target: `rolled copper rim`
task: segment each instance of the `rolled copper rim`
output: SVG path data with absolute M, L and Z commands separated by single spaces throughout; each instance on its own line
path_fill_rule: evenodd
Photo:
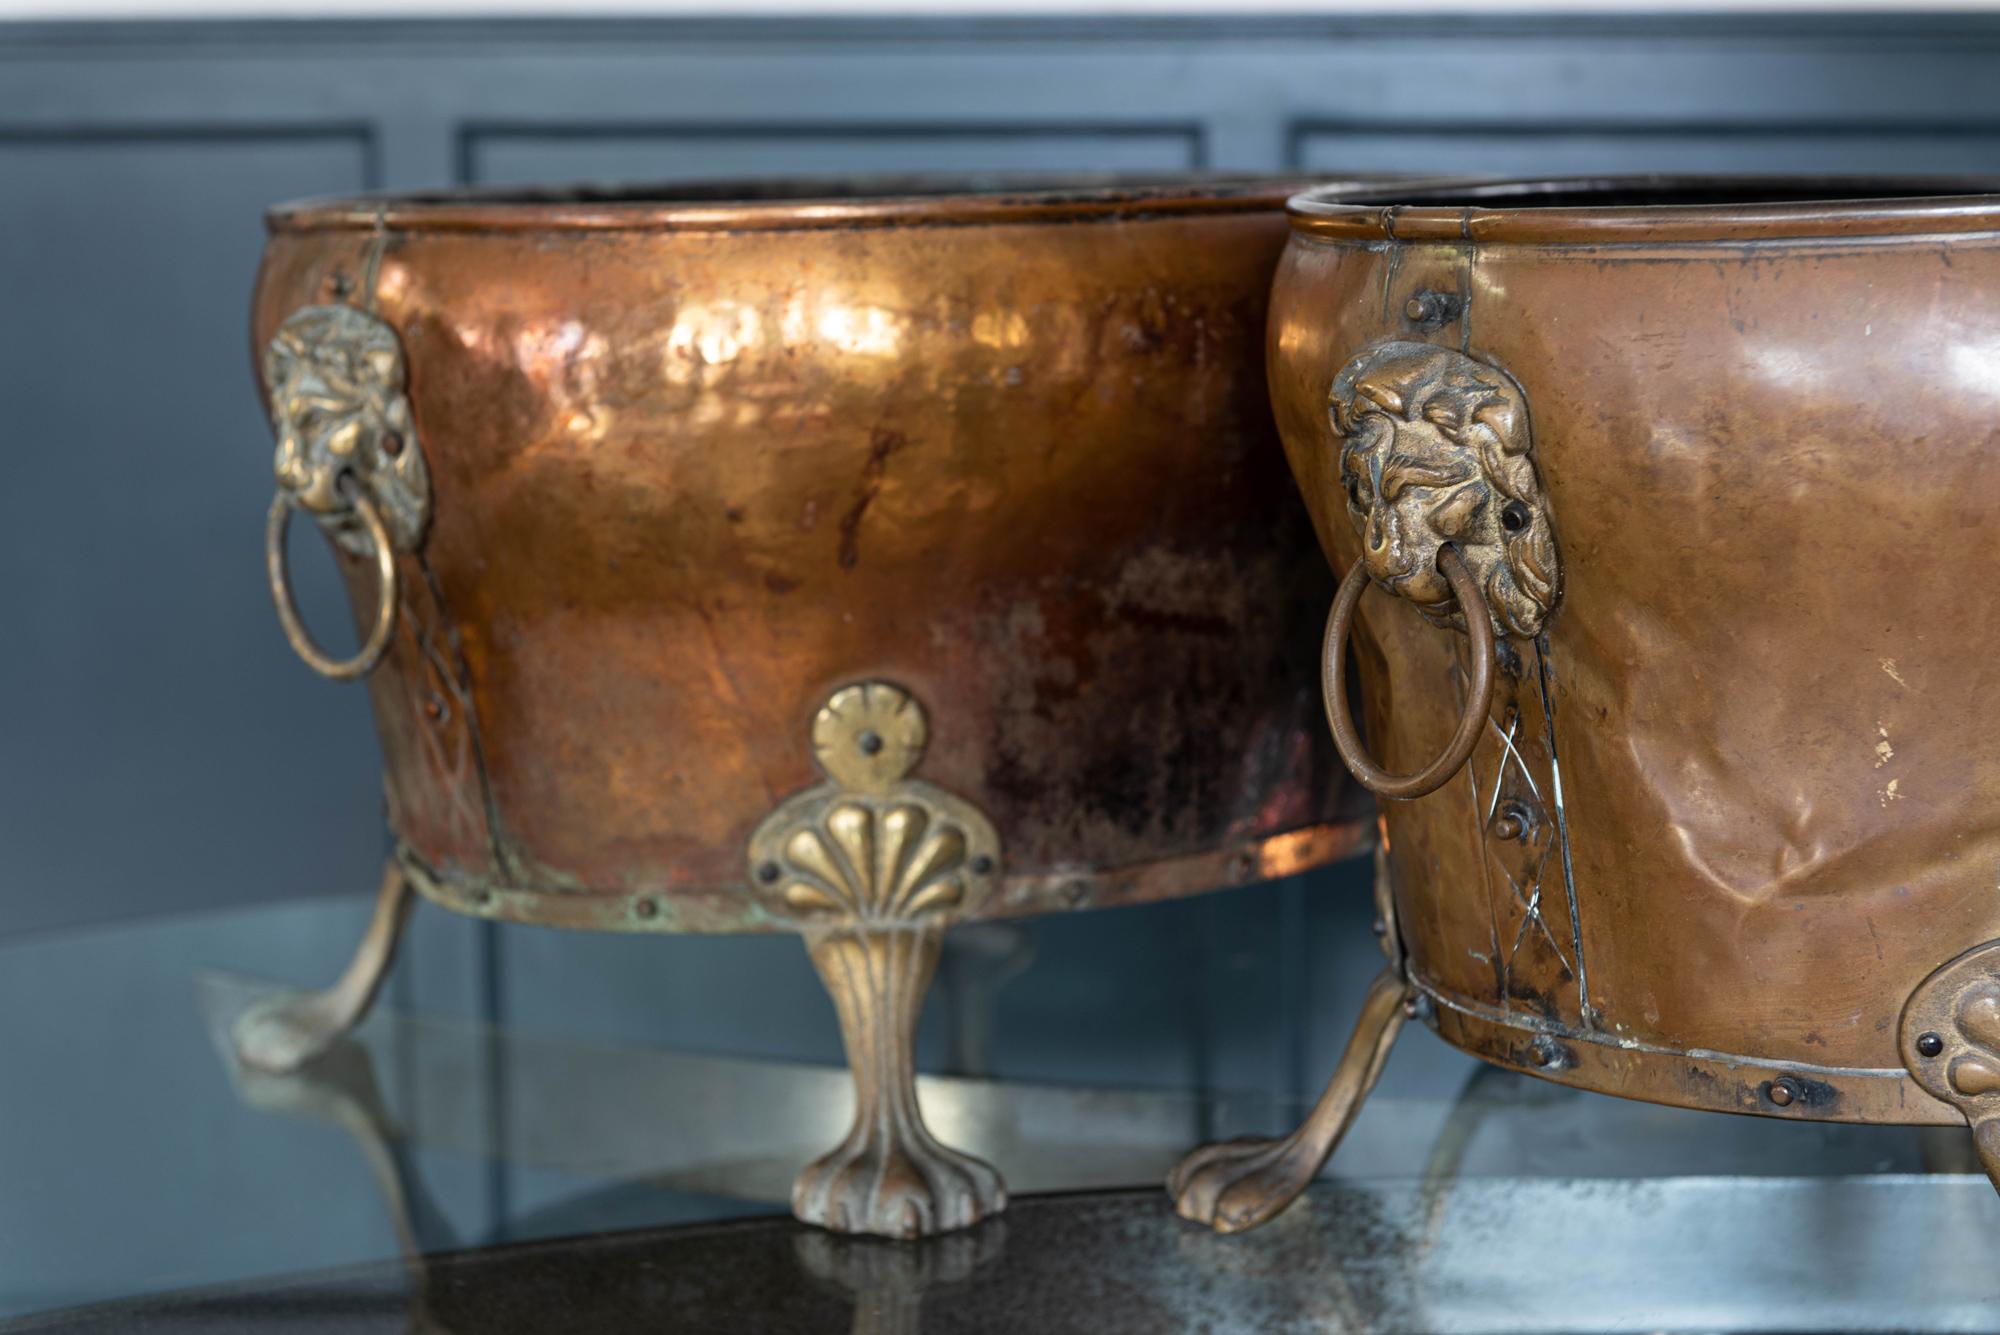
M 1345 644 L 1354 612 L 1370 581 L 1364 562 L 1356 560 L 1341 581 L 1326 627 L 1322 667 L 1323 701 L 1337 751 L 1358 782 L 1382 798 L 1412 799 L 1441 789 L 1464 766 L 1480 736 L 1490 708 L 1494 680 L 1495 646 L 1491 617 L 1475 577 L 1459 553 L 1448 544 L 1438 551 L 1438 569 L 1446 576 L 1466 621 L 1472 650 L 1471 679 L 1457 725 L 1443 752 L 1423 768 L 1406 776 L 1393 774 L 1374 763 L 1359 735 L 1347 703 L 1345 687 Z
M 2000 178 L 1972 176 L 1783 178 L 1660 176 L 1656 175 L 1475 182 L 1427 182 L 1398 187 L 1335 185 L 1303 193 L 1287 203 L 1293 229 L 1300 234 L 1342 240 L 1607 245 L 1690 241 L 1761 241 L 2000 233 Z
M 1274 211 L 1304 187 L 1325 182 L 1302 176 L 1227 176 L 1196 174 L 1137 176 L 1081 175 L 905 176 L 719 181 L 557 189 L 476 189 L 431 193 L 388 194 L 300 201 L 276 206 L 265 218 L 271 232 L 390 229 L 464 232 L 577 231 L 739 232 L 1103 220 Z M 1363 176 L 1351 183 L 1376 183 L 1388 178 Z

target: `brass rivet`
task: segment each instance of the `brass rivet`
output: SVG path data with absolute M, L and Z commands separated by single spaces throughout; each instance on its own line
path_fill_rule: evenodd
M 1407 1019 L 1416 1019 L 1419 1014 L 1419 1006 L 1416 998 L 1412 997 L 1405 1000 L 1403 1004 L 1403 1013 Z
M 655 899 L 649 898 L 639 898 L 634 905 L 634 912 L 639 919 L 650 920 L 658 916 L 659 907 Z
M 759 881 L 766 884 L 774 883 L 781 876 L 781 868 L 774 862 L 766 861 L 757 868 L 756 875 Z
M 1407 318 L 1413 321 L 1419 321 L 1426 317 L 1426 305 L 1420 298 L 1411 297 L 1406 304 L 1405 313 Z
M 481 889 L 474 892 L 472 896 L 472 901 L 475 906 L 482 909 L 489 907 L 494 899 L 491 890 Z
M 1942 1037 L 1934 1032 L 1927 1031 L 1919 1036 L 1916 1041 L 1915 1046 L 1919 1054 L 1927 1058 L 1934 1058 L 1941 1054 L 1944 1044 Z
M 1772 1104 L 1781 1107 L 1789 1107 L 1797 1097 L 1797 1087 L 1790 1078 L 1781 1078 L 1771 1083 L 1767 1091 L 1767 1097 Z
M 882 751 L 884 744 L 883 740 L 879 734 L 872 730 L 864 730 L 857 738 L 857 745 L 863 754 L 869 756 L 877 755 Z
M 392 458 L 400 455 L 403 448 L 403 440 L 399 433 L 389 432 L 384 435 L 381 442 L 381 449 L 384 454 Z
M 970 867 L 975 874 L 984 876 L 991 873 L 994 869 L 994 860 L 986 854 L 981 854 L 976 856 L 971 860 Z

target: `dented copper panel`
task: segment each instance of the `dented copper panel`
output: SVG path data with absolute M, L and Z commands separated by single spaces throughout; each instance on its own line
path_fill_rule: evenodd
M 1945 961 L 2000 934 L 2000 752 L 1981 739 L 2000 689 L 2000 611 L 1983 590 L 2000 561 L 2000 469 L 1993 452 L 2000 364 L 2000 197 L 1885 199 L 1992 189 L 1989 183 L 1638 182 L 1558 183 L 1301 200 L 1272 300 L 1271 379 L 1281 434 L 1329 558 L 1343 571 L 1361 554 L 1342 462 L 1339 374 L 1372 347 L 1430 345 L 1505 373 L 1532 417 L 1533 456 L 1561 554 L 1561 594 L 1538 632 L 1509 635 L 1484 737 L 1464 771 L 1430 797 L 1385 804 L 1384 820 L 1410 974 L 1438 1031 L 1484 1056 L 1569 1083 L 1661 1102 L 1791 1117 L 1930 1123 L 1958 1116 L 1907 1074 L 1896 1028 L 1905 1000 Z M 1361 603 L 1353 639 L 1370 746 L 1380 762 L 1408 767 L 1439 753 L 1464 698 L 1466 639 L 1379 591 Z

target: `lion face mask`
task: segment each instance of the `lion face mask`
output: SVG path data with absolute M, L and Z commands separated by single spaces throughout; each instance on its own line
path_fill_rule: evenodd
M 1435 624 L 1465 629 L 1464 617 L 1436 563 L 1440 546 L 1452 543 L 1479 581 L 1498 634 L 1531 637 L 1540 631 L 1560 592 L 1560 565 L 1546 503 L 1533 462 L 1526 396 L 1503 371 L 1450 349 L 1399 340 L 1378 345 L 1349 360 L 1334 380 L 1329 397 L 1329 416 L 1340 447 L 1340 477 L 1363 547 L 1362 559 L 1372 579 L 1415 604 Z

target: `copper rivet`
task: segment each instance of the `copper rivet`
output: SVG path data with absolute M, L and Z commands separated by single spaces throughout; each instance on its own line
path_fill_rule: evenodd
M 1797 1088 L 1789 1078 L 1783 1078 L 1772 1082 L 1766 1094 L 1772 1104 L 1781 1107 L 1790 1106 L 1796 1098 Z
M 426 716 L 434 722 L 441 721 L 445 713 L 443 702 L 433 694 L 425 699 L 423 708 Z
M 402 438 L 399 433 L 391 432 L 384 435 L 381 442 L 381 449 L 383 453 L 391 457 L 396 457 L 402 452 L 403 444 Z
M 1915 1045 L 1919 1054 L 1927 1058 L 1934 1058 L 1942 1052 L 1944 1044 L 1940 1034 L 1926 1031 L 1917 1038 Z

